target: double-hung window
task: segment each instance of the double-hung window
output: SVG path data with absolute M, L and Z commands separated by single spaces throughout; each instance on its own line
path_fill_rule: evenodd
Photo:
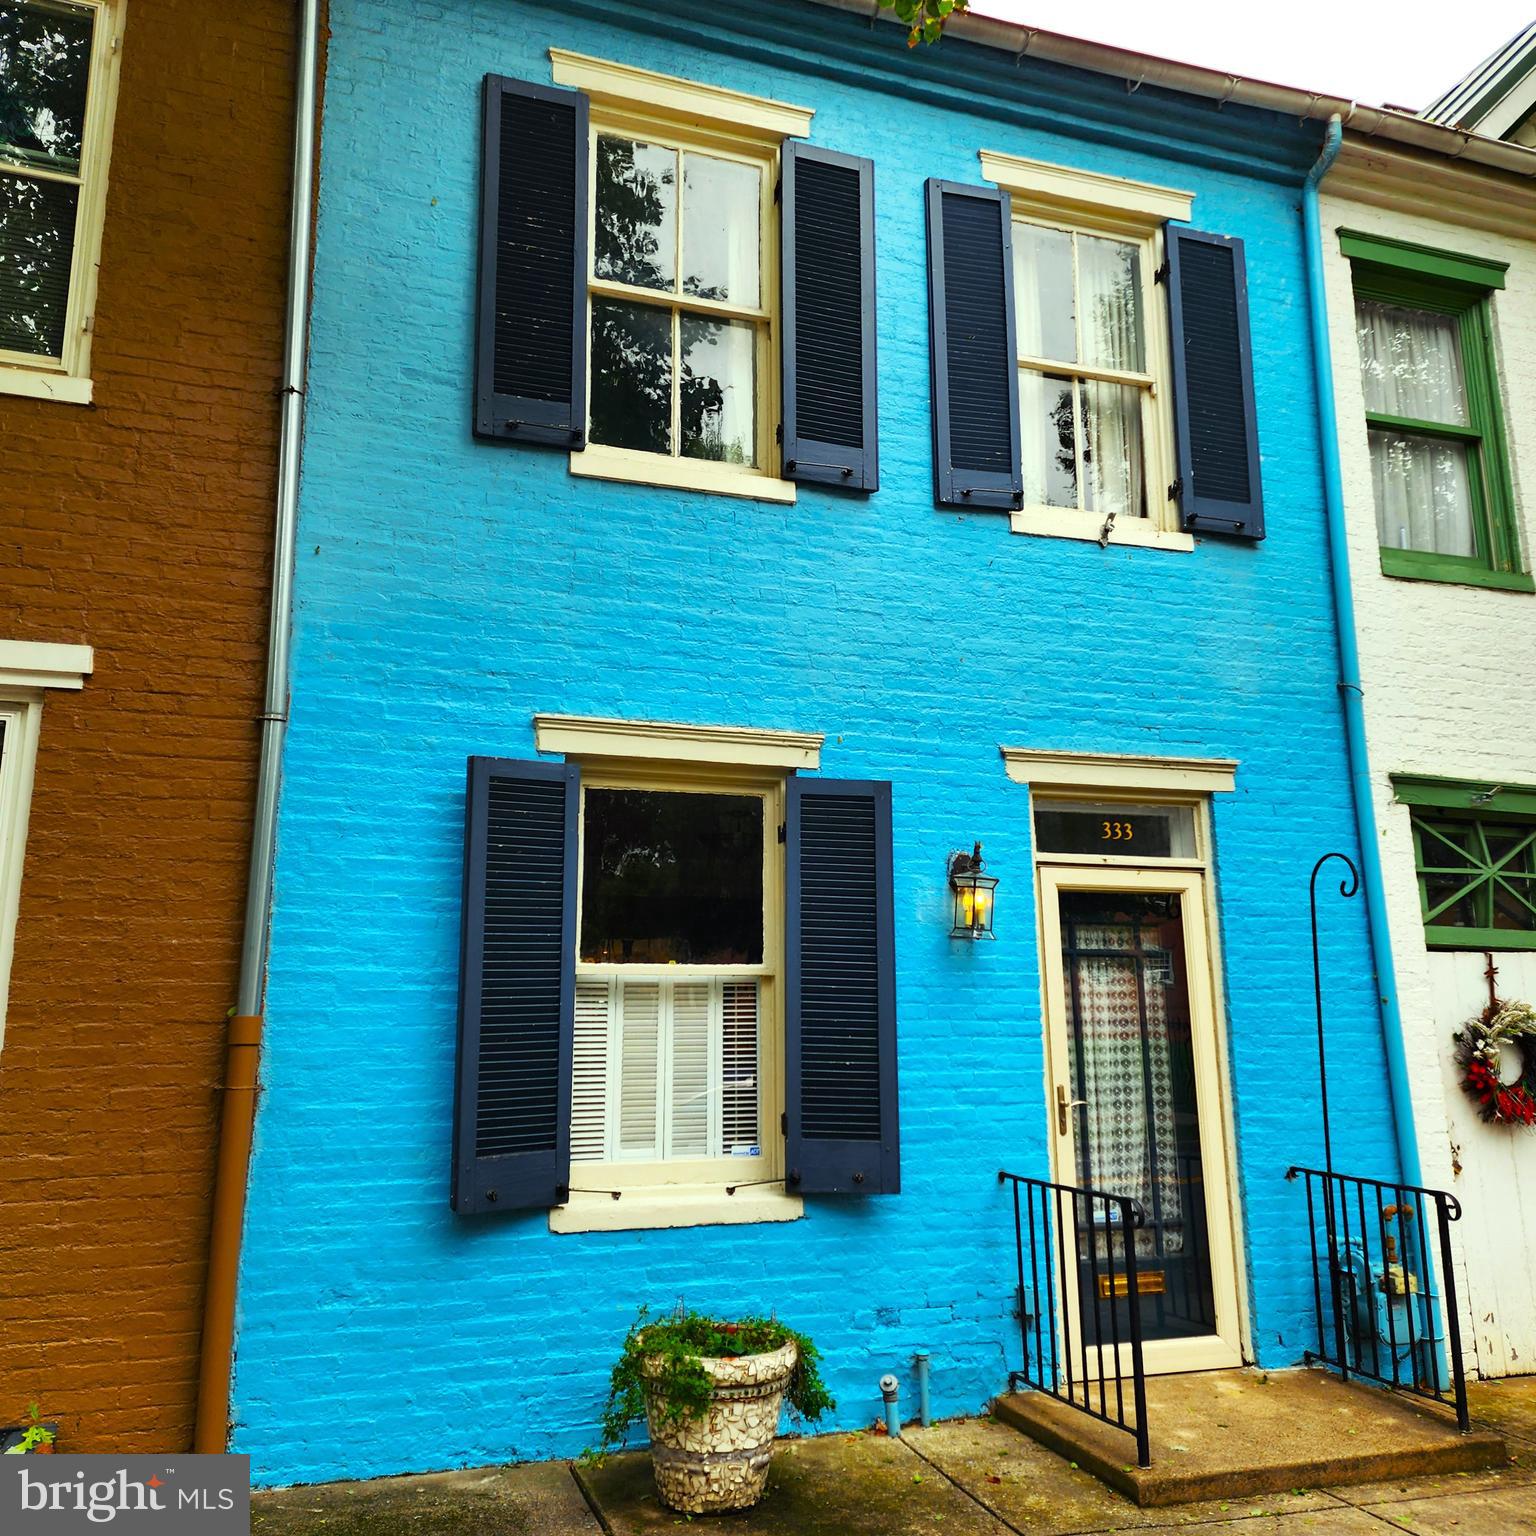
M 1373 496 L 1383 571 L 1388 574 L 1532 590 L 1518 547 L 1493 342 L 1491 292 L 1503 286 L 1503 265 L 1345 233 L 1340 242 L 1353 263 L 1356 327 Z
M 596 461 L 622 454 L 685 462 L 680 472 L 701 464 L 764 472 L 772 462 L 774 414 L 770 259 L 775 155 L 767 148 L 722 148 L 662 131 L 624 132 L 596 123 L 593 131 L 589 440 Z
M 115 78 L 117 9 L 101 0 L 4 0 L 0 5 L 0 391 L 82 403 L 90 401 L 89 340 L 105 193 Z

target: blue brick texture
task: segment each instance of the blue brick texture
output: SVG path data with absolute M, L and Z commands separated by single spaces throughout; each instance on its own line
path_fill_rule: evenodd
M 816 1337 L 839 1407 L 824 1428 L 869 1424 L 886 1370 L 912 1388 L 912 1351 L 932 1349 L 935 1412 L 972 1413 L 1003 1387 L 1018 1350 L 1011 1320 L 1012 1217 L 995 1170 L 1046 1171 L 1048 1129 L 1028 791 L 1005 777 L 998 745 L 1237 758 L 1237 792 L 1215 800 L 1216 879 L 1249 1340 L 1258 1361 L 1276 1367 L 1300 1358 L 1311 1284 L 1298 1195 L 1284 1168 L 1320 1156 L 1305 882 L 1319 852 L 1353 848 L 1306 325 L 1297 186 L 1318 145 L 1293 122 L 1013 59 L 957 40 L 908 56 L 899 30 L 810 6 L 740 7 L 740 32 L 718 5 L 629 11 L 617 0 L 554 7 L 513 0 L 331 0 L 308 424 L 296 588 L 293 721 L 284 775 L 263 1083 L 241 1281 L 234 1443 L 268 1484 L 574 1454 L 591 1441 L 610 1362 L 639 1303 L 777 1312 Z M 825 731 L 823 773 L 893 782 L 903 1192 L 887 1199 L 810 1199 L 794 1224 L 552 1236 L 542 1213 L 464 1222 L 448 1208 L 465 757 L 534 754 L 530 717 L 538 710 Z M 488 71 L 548 82 L 550 45 L 814 106 L 813 141 L 876 160 L 882 490 L 866 501 L 806 488 L 787 506 L 571 478 L 564 455 L 473 441 L 469 433 L 481 79 Z M 1195 191 L 1195 224 L 1246 240 L 1269 538 L 1258 548 L 1203 539 L 1191 554 L 1012 535 L 1004 515 L 943 512 L 932 504 L 923 178 L 978 182 L 981 147 Z M 1361 903 L 1333 902 L 1324 915 L 1333 1056 L 1383 1087 L 1351 1105 L 1334 1133 L 1339 1164 L 1389 1174 L 1395 1166 Z M 996 944 L 952 943 L 944 855 L 980 836 L 1000 880 Z

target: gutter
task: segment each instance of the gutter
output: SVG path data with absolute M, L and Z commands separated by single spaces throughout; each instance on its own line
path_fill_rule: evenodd
M 1318 186 L 1339 154 L 1343 138 L 1341 117 L 1336 115 L 1329 119 L 1323 150 L 1303 184 L 1303 213 L 1308 302 L 1321 454 L 1323 463 L 1327 536 L 1339 658 L 1339 681 L 1370 939 L 1379 998 L 1400 1177 L 1408 1185 L 1422 1185 L 1423 1177 L 1413 1117 L 1406 1048 L 1388 925 L 1385 892 L 1367 746 L 1352 586 L 1350 576 L 1335 396 L 1325 289 L 1325 274 Z
M 1124 80 L 1131 90 L 1150 85 L 1208 99 L 1325 123 L 1338 116 L 1342 128 L 1369 137 L 1389 140 L 1444 158 L 1462 160 L 1527 178 L 1536 178 L 1536 150 L 1433 122 L 1410 114 L 1177 62 L 966 12 L 950 17 L 945 33 L 977 45 L 998 49 L 1021 61 L 1025 56 Z M 878 0 L 811 0 L 811 3 L 902 26 L 892 12 L 881 8 Z
M 207 1270 L 193 1451 L 222 1454 L 227 1448 L 236 1296 L 249 1164 L 253 1138 L 281 762 L 287 726 L 291 606 L 304 409 L 314 195 L 320 0 L 300 0 L 287 294 L 266 683 L 237 1003 L 229 1023 Z

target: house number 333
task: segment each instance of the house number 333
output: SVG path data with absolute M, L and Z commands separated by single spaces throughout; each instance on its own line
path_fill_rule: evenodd
M 1101 826 L 1101 840 L 1132 840 L 1134 835 L 1133 824 L 1129 822 L 1113 821 L 1102 821 Z

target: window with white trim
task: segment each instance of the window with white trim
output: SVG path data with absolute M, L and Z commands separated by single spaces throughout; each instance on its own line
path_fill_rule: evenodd
M 705 773 L 636 777 L 590 769 L 583 774 L 580 881 L 572 1084 L 572 1189 L 656 1184 L 748 1183 L 777 1176 L 767 1118 L 778 1115 L 778 977 L 781 949 L 782 880 L 778 831 L 782 816 L 782 780 Z
M 99 253 L 116 74 L 116 37 L 121 7 L 102 0 L 0 0 L 0 390 L 88 402 L 89 334 Z

